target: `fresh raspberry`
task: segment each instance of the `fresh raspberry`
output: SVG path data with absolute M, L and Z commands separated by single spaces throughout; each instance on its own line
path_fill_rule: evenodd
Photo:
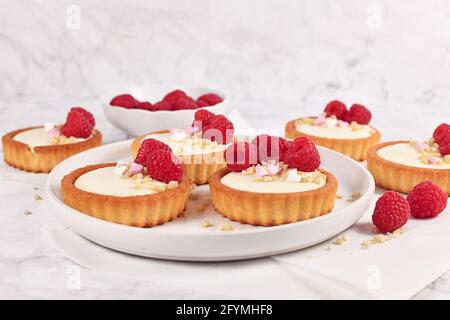
M 445 123 L 443 123 L 437 127 L 434 131 L 433 133 L 433 137 L 434 139 L 437 144 L 441 144 L 444 139 L 448 136 L 450 136 L 450 125 Z
M 346 105 L 342 102 L 338 100 L 333 100 L 327 104 L 324 110 L 324 113 L 325 111 L 327 117 L 329 117 L 333 115 L 337 118 L 341 120 L 343 120 L 348 111 Z
M 212 93 L 206 93 L 208 94 L 201 95 L 201 96 L 197 98 L 197 102 L 200 101 L 204 102 L 208 106 L 212 106 L 217 104 L 223 101 L 223 100 L 219 95 Z
M 370 121 L 372 116 L 370 111 L 365 107 L 359 104 L 353 104 L 350 109 L 347 113 L 344 118 L 345 121 L 350 123 L 354 121 L 358 123 L 358 124 L 365 125 L 369 124 Z
M 258 163 L 266 162 L 270 160 L 282 161 L 284 160 L 284 156 L 288 146 L 288 142 L 284 139 L 279 137 L 266 135 L 259 135 L 250 142 L 257 147 L 258 153 Z
M 447 196 L 446 192 L 436 185 L 430 181 L 426 181 L 416 185 L 406 198 L 410 206 L 411 210 L 411 215 L 416 218 L 428 218 L 435 217 L 445 209 L 447 205 Z
M 442 156 L 445 156 L 450 154 L 450 134 L 448 134 L 448 135 L 444 132 L 439 135 L 439 141 L 438 145 L 439 147 L 439 151 Z
M 147 158 L 145 162 L 145 166 L 147 170 L 148 175 L 154 179 L 166 183 L 173 181 L 181 182 L 183 175 L 183 169 L 179 162 L 177 158 L 170 150 L 162 149 L 158 149 L 150 153 Z
M 84 109 L 80 107 L 72 107 L 69 112 L 65 123 L 60 129 L 61 134 L 67 137 L 84 138 L 88 138 L 92 133 L 92 131 L 95 125 L 95 120 L 92 114 Z
M 279 161 L 281 161 L 285 162 L 285 158 L 287 151 L 291 146 L 293 142 L 280 137 L 279 140 Z
M 167 94 L 163 99 L 163 101 L 173 104 L 180 99 L 189 97 L 188 96 L 184 91 L 177 89 Z
M 197 98 L 196 103 L 198 108 L 208 107 L 209 105 L 208 103 L 203 100 L 198 100 Z
M 195 109 L 197 108 L 197 104 L 192 98 L 188 97 L 186 98 L 181 98 L 174 102 L 173 105 L 173 109 L 176 110 L 180 110 Z
M 314 143 L 310 138 L 306 137 L 299 137 L 294 140 L 289 148 L 286 152 L 284 161 L 287 163 L 290 168 L 295 168 L 298 170 L 306 172 L 313 172 L 319 167 L 321 162 L 319 153 Z
M 373 215 L 372 216 L 372 220 L 374 224 L 380 232 L 385 233 L 389 232 L 393 232 L 401 227 L 406 224 L 410 214 L 410 207 L 407 200 L 403 196 L 396 192 L 392 191 L 386 192 L 377 200 Z
M 203 137 L 212 140 L 210 141 L 215 141 L 219 144 L 227 144 L 231 142 L 233 138 L 234 134 L 234 127 L 232 122 L 227 119 L 224 115 L 217 115 L 212 118 L 209 124 L 205 127 L 203 127 Z
M 450 155 L 450 142 L 448 141 L 444 143 L 441 143 L 439 146 L 439 151 L 442 156 Z M 446 140 L 450 140 L 450 139 L 448 139 Z M 450 136 L 448 137 L 450 138 Z
M 158 102 L 153 105 L 153 109 L 156 111 L 173 111 L 173 105 L 170 103 L 165 101 L 161 101 L 159 102 Z
M 115 106 L 117 106 L 129 109 L 135 108 L 139 103 L 139 101 L 135 99 L 132 95 L 128 94 L 123 94 L 115 97 L 110 101 L 110 105 Z
M 195 126 L 203 128 L 202 129 L 207 127 L 211 121 L 215 116 L 215 114 L 207 110 L 203 109 L 201 110 L 197 110 L 194 115 L 194 120 L 192 124 L 192 126 Z
M 150 111 L 154 111 L 154 106 L 149 102 L 139 102 L 136 106 L 137 109 L 147 110 Z
M 149 155 L 156 150 L 163 149 L 171 151 L 171 148 L 166 144 L 156 139 L 150 138 L 142 141 L 136 157 L 134 161 L 135 162 L 144 165 Z
M 245 170 L 250 167 L 257 164 L 257 149 L 254 145 L 247 142 L 236 142 L 229 146 L 225 151 L 225 160 L 229 169 L 233 171 L 237 172 Z

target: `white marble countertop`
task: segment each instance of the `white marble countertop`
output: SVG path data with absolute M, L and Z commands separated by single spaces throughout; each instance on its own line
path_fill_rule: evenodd
M 0 133 L 49 121 L 61 121 L 70 106 L 80 105 L 94 111 L 99 128 L 104 134 L 106 142 L 123 140 L 125 135 L 108 124 L 101 112 L 98 98 L 106 88 L 155 83 L 172 83 L 207 84 L 229 94 L 234 100 L 234 106 L 257 128 L 281 128 L 286 121 L 300 115 L 316 114 L 328 100 L 338 98 L 348 103 L 359 102 L 368 106 L 374 114 L 373 125 L 382 131 L 383 140 L 428 137 L 436 125 L 443 121 L 450 122 L 450 57 L 448 40 L 450 36 L 450 4 L 444 0 L 424 1 L 341 1 L 291 0 L 276 4 L 271 0 L 253 1 L 230 0 L 225 2 L 141 0 L 130 3 L 123 1 L 26 1 L 1 1 L 0 14 Z M 82 285 L 80 289 L 70 289 L 67 283 L 73 263 L 57 251 L 42 234 L 42 229 L 55 222 L 51 212 L 45 209 L 46 202 L 43 187 L 46 175 L 32 175 L 14 171 L 1 162 L 0 167 L 0 298 L 122 298 L 194 298 L 192 292 L 146 282 L 108 276 L 87 270 L 81 269 Z M 414 298 L 435 299 L 450 299 L 450 271 L 417 294 Z M 44 200 L 35 202 L 34 194 L 40 194 Z M 31 215 L 23 215 L 24 208 L 30 209 Z

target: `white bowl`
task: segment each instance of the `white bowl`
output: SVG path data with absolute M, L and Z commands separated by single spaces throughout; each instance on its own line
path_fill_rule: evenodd
M 129 135 L 134 136 L 145 134 L 149 132 L 154 131 L 175 128 L 183 128 L 188 126 L 193 122 L 195 110 L 206 109 L 217 114 L 223 114 L 227 112 L 228 99 L 222 92 L 206 87 L 189 87 L 183 86 L 179 87 L 173 86 L 149 86 L 142 87 L 123 88 L 119 90 L 111 90 L 102 95 L 101 100 L 103 110 L 108 120 L 116 127 L 124 131 Z M 224 101 L 214 106 L 192 110 L 160 111 L 151 111 L 136 109 L 127 109 L 115 106 L 110 106 L 110 101 L 117 95 L 128 93 L 132 95 L 137 99 L 141 101 L 148 101 L 155 103 L 161 100 L 168 93 L 176 89 L 180 89 L 184 91 L 195 99 L 201 95 L 207 93 L 215 93 L 223 98 Z
M 54 168 L 48 177 L 46 185 L 47 196 L 54 209 L 55 213 L 67 227 L 86 238 L 103 246 L 124 252 L 142 256 L 175 260 L 200 261 L 225 261 L 268 256 L 300 249 L 319 243 L 335 236 L 355 223 L 369 207 L 375 186 L 373 178 L 365 168 L 353 160 L 329 149 L 319 147 L 323 167 L 334 173 L 339 182 L 339 194 L 349 195 L 353 192 L 359 192 L 362 196 L 353 203 L 338 199 L 332 213 L 306 221 L 272 227 L 259 227 L 232 222 L 218 214 L 210 206 L 207 211 L 201 213 L 197 210 L 202 204 L 202 198 L 196 201 L 190 200 L 185 217 L 151 228 L 138 228 L 113 223 L 98 219 L 77 211 L 63 203 L 60 191 L 60 184 L 62 177 L 75 169 L 90 164 L 109 162 L 130 157 L 130 140 L 103 146 L 80 153 L 62 162 Z M 235 230 L 231 232 L 218 231 L 218 226 L 223 223 L 232 224 Z M 207 185 L 197 188 L 201 196 L 208 196 L 209 190 Z M 200 227 L 205 218 L 215 226 L 208 228 Z

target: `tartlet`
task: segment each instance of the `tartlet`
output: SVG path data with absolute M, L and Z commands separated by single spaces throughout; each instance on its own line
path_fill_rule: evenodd
M 370 112 L 364 107 L 360 105 L 353 105 L 348 112 L 344 104 L 338 101 L 332 101 L 326 107 L 323 114 L 318 116 L 304 117 L 289 121 L 285 127 L 285 138 L 294 139 L 301 136 L 305 136 L 310 138 L 317 144 L 336 151 L 348 156 L 358 161 L 364 161 L 367 157 L 367 150 L 371 147 L 379 143 L 381 136 L 380 132 L 368 124 L 371 118 Z M 341 114 L 328 106 L 335 106 L 338 102 L 343 108 Z
M 377 185 L 381 187 L 405 193 L 409 193 L 416 185 L 424 181 L 432 181 L 440 187 L 450 195 L 450 159 L 444 156 L 440 156 L 432 139 L 426 145 L 425 149 L 430 150 L 430 153 L 424 150 L 420 151 L 416 148 L 422 149 L 423 144 L 419 142 L 402 140 L 382 143 L 370 148 L 368 152 L 367 165 L 368 169 L 373 176 Z
M 199 114 L 209 113 L 211 118 L 208 122 L 195 119 L 192 127 L 184 129 L 161 130 L 137 137 L 133 141 L 131 145 L 131 153 L 135 158 L 142 143 L 146 139 L 155 139 L 163 142 L 170 146 L 174 153 L 179 159 L 183 167 L 185 177 L 192 180 L 195 184 L 199 185 L 207 183 L 210 176 L 216 171 L 225 167 L 224 152 L 229 145 L 232 139 L 234 129 L 231 122 L 223 116 L 218 115 L 231 126 L 230 132 L 224 133 L 222 139 L 218 139 L 212 138 L 207 135 L 207 130 L 216 128 L 211 127 L 210 123 L 216 116 L 209 111 L 203 110 L 195 113 L 197 118 Z
M 11 166 L 25 171 L 37 173 L 49 173 L 57 164 L 73 155 L 85 150 L 99 146 L 102 142 L 102 136 L 101 132 L 93 128 L 95 122 L 91 114 L 81 108 L 72 108 L 65 125 L 56 125 L 48 123 L 44 126 L 29 127 L 16 130 L 5 134 L 2 139 L 4 158 L 5 162 Z M 79 133 L 74 126 L 74 120 L 76 127 L 81 121 L 89 121 L 89 124 L 83 125 L 84 132 Z M 65 135 L 61 132 L 67 132 L 74 135 Z M 84 116 L 90 119 L 84 120 Z M 71 114 L 71 120 L 68 118 Z
M 165 184 L 161 182 L 154 183 L 155 192 L 147 194 L 120 196 L 116 194 L 102 194 L 96 192 L 104 192 L 100 187 L 98 191 L 89 184 L 89 179 L 93 178 L 85 175 L 91 173 L 96 174 L 99 170 L 110 167 L 112 172 L 116 167 L 118 163 L 105 163 L 103 164 L 92 165 L 77 169 L 64 177 L 61 183 L 61 190 L 64 203 L 79 211 L 94 217 L 111 222 L 126 225 L 138 227 L 150 227 L 168 222 L 183 215 L 187 206 L 188 195 L 190 190 L 190 184 L 187 179 L 183 179 L 180 183 L 172 184 Z M 117 179 L 129 179 L 131 184 L 142 176 L 137 178 L 129 177 L 123 177 Z M 80 181 L 80 177 L 86 177 L 82 187 L 78 186 L 76 181 Z M 148 181 L 149 186 L 153 181 Z M 113 177 L 109 179 L 115 181 Z M 139 190 L 143 190 L 141 185 Z M 84 186 L 87 182 L 88 186 Z M 114 184 L 110 187 L 114 188 Z
M 322 186 L 313 190 L 299 192 L 279 193 L 272 193 L 244 191 L 232 188 L 222 183 L 221 181 L 223 177 L 231 173 L 230 169 L 225 168 L 214 173 L 210 178 L 209 183 L 213 205 L 216 211 L 231 220 L 253 225 L 270 226 L 292 223 L 317 217 L 328 213 L 333 209 L 338 185 L 336 178 L 330 173 L 324 170 L 319 170 L 320 173 L 325 175 L 326 183 Z
M 273 226 L 311 219 L 328 213 L 333 209 L 335 201 L 338 185 L 337 179 L 330 173 L 320 167 L 320 156 L 313 142 L 308 137 L 300 137 L 289 143 L 278 137 L 270 137 L 270 142 L 254 140 L 251 145 L 245 142 L 239 142 L 232 145 L 225 152 L 227 167 L 215 172 L 209 180 L 209 184 L 213 205 L 216 211 L 231 220 L 243 223 L 262 226 Z M 265 156 L 261 158 L 261 150 L 269 150 L 266 146 L 278 140 L 280 145 L 287 146 L 280 149 L 276 156 L 270 155 L 269 159 Z M 238 163 L 237 159 L 246 159 Z

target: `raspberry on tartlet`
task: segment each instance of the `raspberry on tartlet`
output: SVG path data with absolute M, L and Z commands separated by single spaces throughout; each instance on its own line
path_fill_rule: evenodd
M 84 138 L 88 138 L 92 133 L 92 131 L 95 125 L 95 120 L 92 114 L 86 110 L 80 107 L 72 107 L 67 116 L 66 122 L 61 126 L 60 131 L 61 134 L 67 137 Z
M 348 111 L 346 105 L 342 102 L 338 100 L 333 100 L 327 104 L 324 110 L 324 114 L 325 113 L 327 117 L 336 116 L 337 119 L 344 120 L 345 117 Z
M 320 164 L 320 156 L 316 147 L 314 143 L 310 138 L 306 137 L 299 137 L 294 140 L 291 145 L 287 150 L 284 159 L 288 166 L 305 172 L 310 172 L 314 171 L 319 168 Z
M 366 125 L 370 123 L 372 116 L 371 112 L 364 106 L 359 104 L 353 104 L 345 115 L 344 120 L 349 123 L 354 122 L 355 122 L 362 125 Z

